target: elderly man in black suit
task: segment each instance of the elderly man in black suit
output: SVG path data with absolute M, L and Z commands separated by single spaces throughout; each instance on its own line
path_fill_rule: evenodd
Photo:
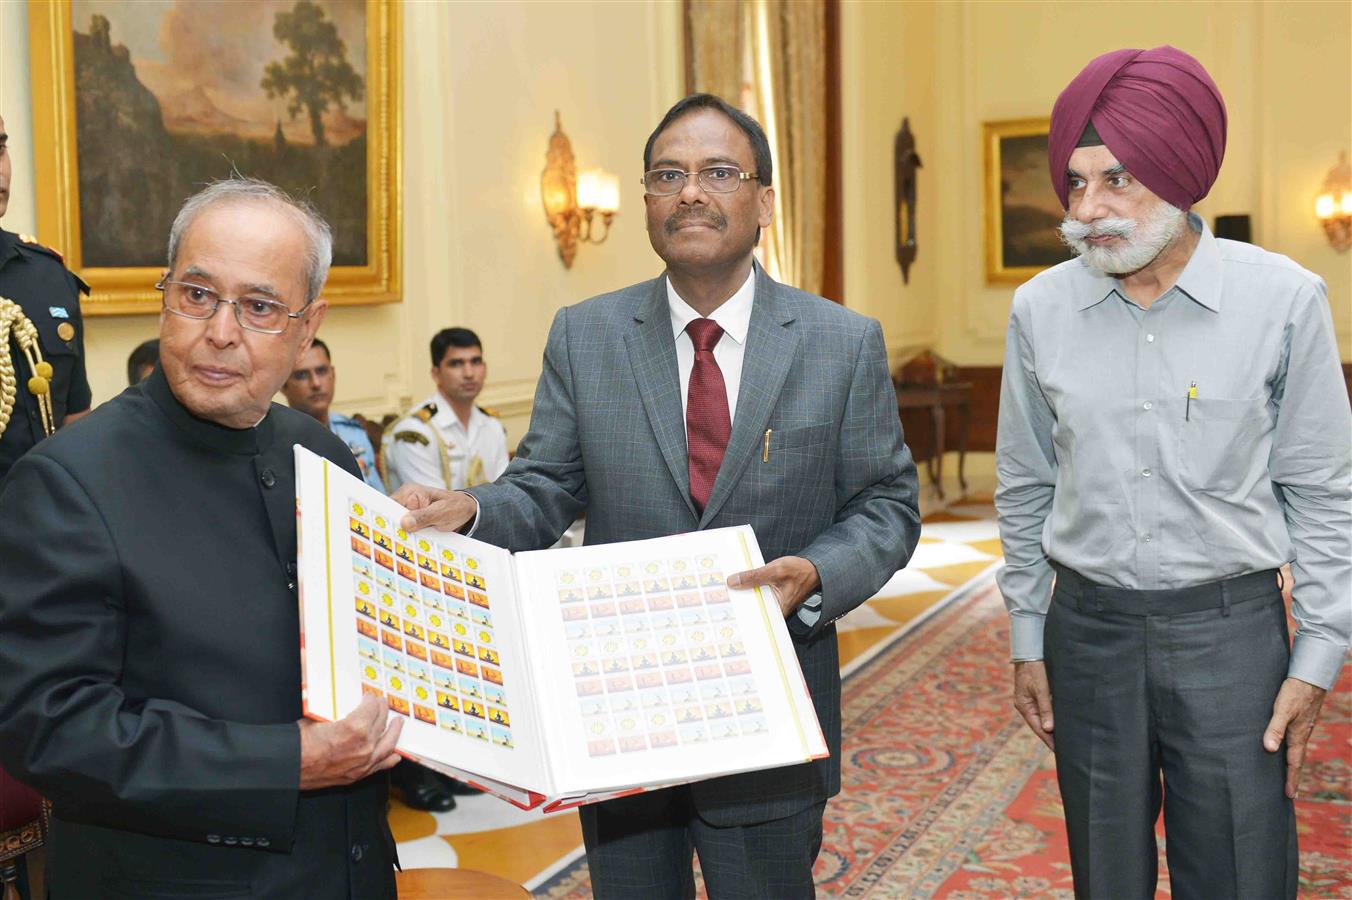
M 0 521 L 23 524 L 0 532 L 0 763 L 54 802 L 47 880 L 52 898 L 394 897 L 393 844 L 385 821 L 386 779 L 398 733 L 380 702 L 369 700 L 348 718 L 328 725 L 301 720 L 293 446 L 298 443 L 359 474 L 345 444 L 312 418 L 270 402 L 319 328 L 326 307 L 319 295 L 332 257 L 330 229 L 315 212 L 261 181 L 235 179 L 211 185 L 186 203 L 173 225 L 162 291 L 160 365 L 148 378 L 36 447 L 14 465 L 0 495 Z

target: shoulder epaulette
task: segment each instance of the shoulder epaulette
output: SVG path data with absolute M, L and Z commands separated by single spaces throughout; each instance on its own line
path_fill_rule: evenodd
M 501 418 L 500 413 L 493 408 L 484 406 L 479 406 L 478 409 L 484 414 L 494 418 Z
M 55 258 L 64 265 L 64 258 L 60 252 L 52 248 L 42 244 L 33 236 L 28 234 L 19 234 L 18 238 L 27 248 L 40 251 Z
M 438 408 L 435 403 L 429 402 L 419 407 L 412 411 L 411 416 L 425 423 L 429 423 L 432 418 L 437 414 Z
M 17 235 L 19 241 L 25 248 L 36 251 L 53 258 L 64 267 L 65 263 L 63 255 L 55 249 L 41 243 L 32 235 L 22 233 Z M 71 272 L 80 292 L 87 296 L 91 294 L 91 287 L 79 275 Z
M 419 432 L 411 430 L 400 430 L 393 433 L 393 439 L 396 441 L 427 446 L 430 442 L 427 436 Z

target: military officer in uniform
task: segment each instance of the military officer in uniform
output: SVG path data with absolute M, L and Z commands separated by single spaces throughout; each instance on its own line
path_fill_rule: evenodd
M 387 486 L 392 491 L 405 483 L 416 483 L 458 490 L 494 481 L 507 468 L 508 456 L 505 430 L 493 411 L 474 404 L 485 383 L 486 371 L 481 342 L 475 332 L 459 327 L 441 330 L 431 341 L 432 375 L 437 391 L 387 428 L 382 444 Z
M 37 243 L 33 237 L 0 230 L 0 481 L 18 458 L 60 426 L 88 412 L 91 400 L 83 352 L 83 329 L 79 303 L 80 293 L 89 294 L 89 286 L 65 267 L 60 254 Z M 0 116 L 0 218 L 6 213 L 11 183 L 11 167 L 4 121 Z
M 331 409 L 336 383 L 336 370 L 327 344 L 316 337 L 309 348 L 298 360 L 295 368 L 281 390 L 290 407 L 313 417 L 345 442 L 351 450 L 366 484 L 385 494 L 385 487 L 376 466 L 376 455 L 370 439 L 361 423 Z

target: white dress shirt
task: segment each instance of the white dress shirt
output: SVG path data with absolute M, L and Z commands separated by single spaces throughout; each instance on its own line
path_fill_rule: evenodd
M 459 419 L 447 399 L 437 391 L 392 426 L 384 443 L 387 481 L 391 493 L 404 483 L 417 483 L 457 490 L 495 480 L 508 466 L 508 454 L 505 429 L 499 420 L 481 411 L 477 406 L 472 407 L 468 426 Z M 423 441 L 400 440 L 400 435 L 406 432 L 422 435 Z M 416 415 L 417 411 L 429 408 L 436 410 L 426 422 Z M 450 484 L 446 478 L 446 467 L 450 473 Z M 446 465 L 443 469 L 443 452 Z
M 754 264 L 744 284 L 708 317 L 717 323 L 725 332 L 714 347 L 714 356 L 724 379 L 731 422 L 735 420 L 742 367 L 754 296 L 755 270 Z M 695 354 L 691 339 L 685 330 L 689 322 L 702 316 L 681 298 L 667 277 L 666 287 L 678 366 L 683 416 L 687 410 L 689 385 Z

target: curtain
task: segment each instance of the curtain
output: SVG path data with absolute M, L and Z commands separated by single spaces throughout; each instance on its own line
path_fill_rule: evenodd
M 686 0 L 687 88 L 719 95 L 757 118 L 766 130 L 775 164 L 772 182 L 776 195 L 775 220 L 763 236 L 758 255 L 772 277 L 813 293 L 822 293 L 826 246 L 827 62 L 825 4 L 833 0 Z

